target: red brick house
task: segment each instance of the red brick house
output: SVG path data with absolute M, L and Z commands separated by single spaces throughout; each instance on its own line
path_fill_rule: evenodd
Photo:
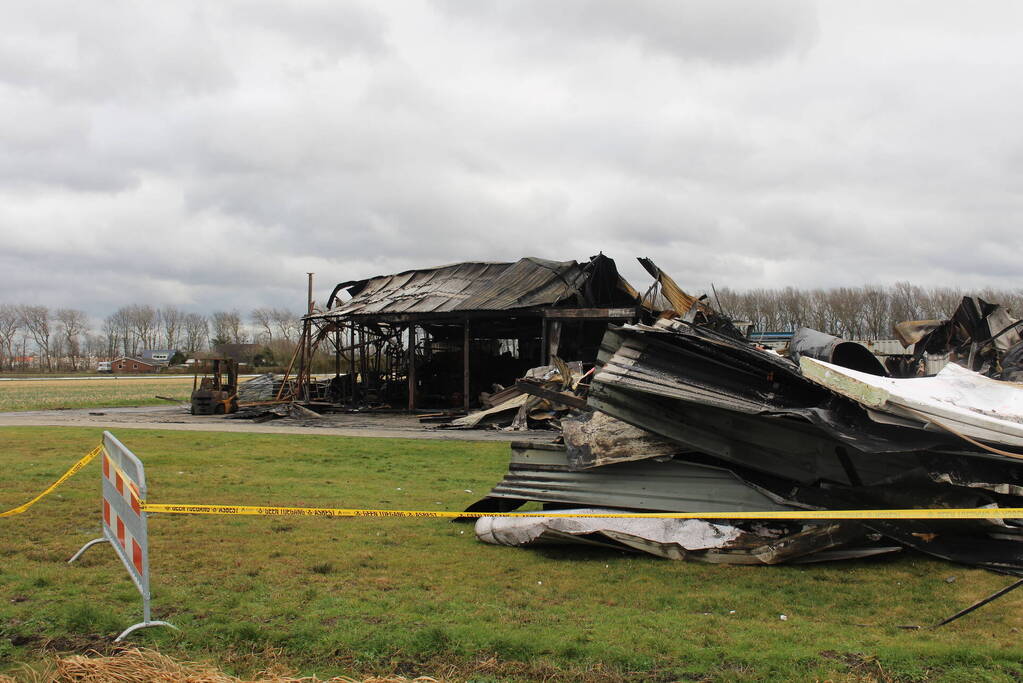
M 115 374 L 136 374 L 157 372 L 159 365 L 136 358 L 121 356 L 110 362 L 110 371 Z

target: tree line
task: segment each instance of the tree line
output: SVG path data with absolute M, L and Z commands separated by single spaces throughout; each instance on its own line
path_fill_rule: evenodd
M 925 288 L 906 282 L 898 282 L 891 286 L 867 285 L 856 287 L 801 289 L 792 287 L 735 291 L 728 288 L 717 288 L 710 296 L 710 304 L 732 319 L 751 322 L 755 331 L 791 331 L 801 327 L 808 327 L 849 339 L 893 339 L 895 323 L 910 320 L 948 319 L 966 295 L 978 296 L 988 302 L 1001 304 L 1017 315 L 1023 310 L 1023 289 L 1009 290 L 984 289 L 970 290 L 954 287 Z
M 0 369 L 9 371 L 33 368 L 44 371 L 87 369 L 98 360 L 114 358 L 121 355 L 136 357 L 145 349 L 171 349 L 190 354 L 228 343 L 258 343 L 267 346 L 274 355 L 291 353 L 301 333 L 300 317 L 288 310 L 277 308 L 256 308 L 245 318 L 236 310 L 214 312 L 208 315 L 184 311 L 174 306 L 158 307 L 136 304 L 124 306 L 104 318 L 96 328 L 83 310 L 69 308 L 52 309 L 42 305 L 0 304 Z
M 215 312 L 205 315 L 169 306 L 160 308 L 138 304 L 126 305 L 104 318 L 96 329 L 83 311 L 71 308 L 50 309 L 41 305 L 0 304 L 0 371 L 32 368 L 44 371 L 89 369 L 96 360 L 138 355 L 144 349 L 174 349 L 190 354 L 228 343 L 258 343 L 267 346 L 275 358 L 289 358 L 301 333 L 300 316 L 283 308 L 254 308 L 245 318 L 236 310 Z M 892 339 L 894 324 L 906 320 L 947 319 L 966 295 L 975 295 L 987 301 L 1002 304 L 1016 314 L 1023 310 L 1023 290 L 966 290 L 954 287 L 923 288 L 904 281 L 893 285 L 805 289 L 795 288 L 762 288 L 739 291 L 725 287 L 712 289 L 709 303 L 730 318 L 750 322 L 754 331 L 789 331 L 805 326 L 850 339 Z

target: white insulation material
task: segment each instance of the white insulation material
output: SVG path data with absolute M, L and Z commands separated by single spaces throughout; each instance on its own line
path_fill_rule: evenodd
M 538 517 L 480 517 L 476 523 L 475 530 L 478 540 L 498 545 L 518 546 L 562 540 L 564 536 L 582 536 L 600 534 L 619 542 L 631 537 L 639 544 L 673 545 L 687 551 L 722 548 L 739 538 L 742 532 L 735 527 L 696 520 L 608 518 Z M 558 511 L 567 514 L 613 514 L 620 511 L 587 508 Z
M 800 360 L 801 371 L 808 379 L 850 398 L 870 409 L 920 422 L 937 423 L 982 441 L 1023 447 L 1023 384 L 994 380 L 954 364 L 947 364 L 936 376 L 899 379 L 874 376 L 803 356 Z

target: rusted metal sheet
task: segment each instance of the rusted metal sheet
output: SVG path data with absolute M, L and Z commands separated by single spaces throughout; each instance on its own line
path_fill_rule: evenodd
M 910 347 L 919 341 L 942 325 L 942 321 L 938 320 L 923 320 L 919 321 L 905 321 L 897 323 L 894 327 L 894 331 L 900 343 L 905 347 Z

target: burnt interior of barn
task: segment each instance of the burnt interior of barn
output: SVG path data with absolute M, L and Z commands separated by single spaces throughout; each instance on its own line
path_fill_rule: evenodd
M 477 408 L 480 394 L 512 385 L 530 369 L 549 364 L 553 356 L 590 365 L 595 362 L 599 345 L 608 324 L 648 320 L 650 311 L 640 305 L 641 297 L 619 274 L 613 260 L 600 254 L 584 262 L 557 262 L 528 257 L 512 263 L 461 263 L 337 284 L 322 311 L 313 310 L 305 319 L 307 347 L 301 350 L 298 379 L 309 402 L 338 407 L 422 410 Z M 334 356 L 334 377 L 328 382 L 311 382 L 301 369 L 316 348 Z

